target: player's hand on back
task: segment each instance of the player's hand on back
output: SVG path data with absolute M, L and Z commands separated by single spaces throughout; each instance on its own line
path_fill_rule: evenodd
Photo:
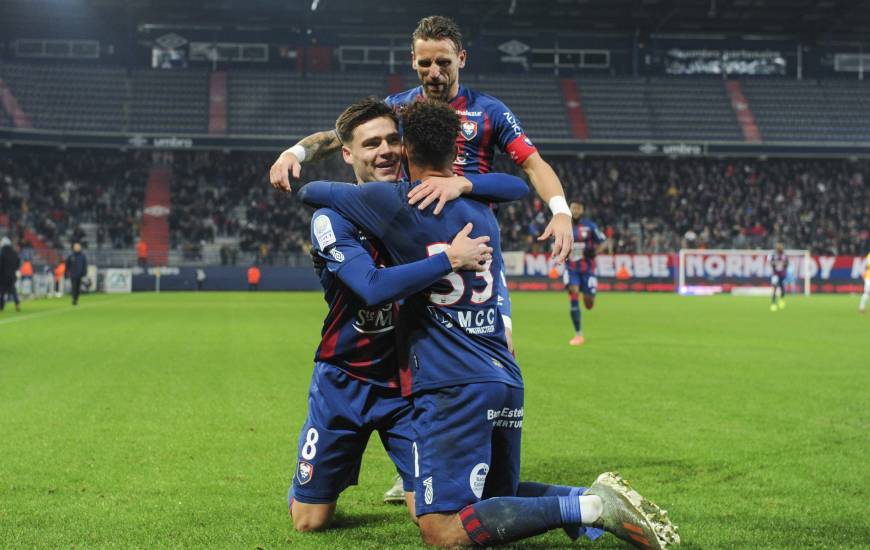
M 301 174 L 301 163 L 296 155 L 288 149 L 281 153 L 270 169 L 270 182 L 273 188 L 280 191 L 288 192 L 292 191 L 289 176 L 290 173 L 296 181 L 299 179 Z
M 544 241 L 553 236 L 554 241 L 552 249 L 552 256 L 556 259 L 557 263 L 563 263 L 567 258 L 572 248 L 574 239 L 573 236 L 571 216 L 559 213 L 553 216 L 550 222 L 542 234 L 538 237 L 537 241 Z
M 470 238 L 470 233 L 474 226 L 469 222 L 454 238 L 450 245 L 445 251 L 447 254 L 454 271 L 466 270 L 479 271 L 484 271 L 487 263 L 492 260 L 492 255 L 493 249 L 486 244 L 490 241 L 490 236 L 483 236 L 475 238 Z
M 424 180 L 409 192 L 408 199 L 410 206 L 418 203 L 418 209 L 424 210 L 432 203 L 437 200 L 438 202 L 433 212 L 436 215 L 440 214 L 445 204 L 460 197 L 464 193 L 472 191 L 472 183 L 466 178 L 462 176 L 453 176 L 451 177 L 431 177 Z

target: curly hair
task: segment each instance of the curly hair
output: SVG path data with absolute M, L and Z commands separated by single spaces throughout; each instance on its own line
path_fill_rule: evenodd
M 412 35 L 412 50 L 416 40 L 440 40 L 447 39 L 453 42 L 457 53 L 462 50 L 462 34 L 457 24 L 451 19 L 447 17 L 435 15 L 426 17 L 420 20 L 415 30 Z
M 410 162 L 418 166 L 439 169 L 450 167 L 456 155 L 456 136 L 460 128 L 460 119 L 452 107 L 446 103 L 435 99 L 427 99 L 410 104 L 402 113 L 402 123 L 404 142 L 407 148 Z
M 394 121 L 398 127 L 398 117 L 390 107 L 381 100 L 373 96 L 369 96 L 352 104 L 345 109 L 337 119 L 335 125 L 337 134 L 340 140 L 344 144 L 348 144 L 352 141 L 354 129 L 362 124 L 381 117 L 388 117 Z

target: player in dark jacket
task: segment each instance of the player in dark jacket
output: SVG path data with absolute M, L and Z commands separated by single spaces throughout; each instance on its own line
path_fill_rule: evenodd
M 11 295 L 16 307 L 16 311 L 20 311 L 20 300 L 15 286 L 17 277 L 16 273 L 20 265 L 20 258 L 8 238 L 4 237 L 0 242 L 0 312 L 4 309 L 7 294 Z
M 82 280 L 87 274 L 87 258 L 83 252 L 80 243 L 76 242 L 73 246 L 73 252 L 66 258 L 66 276 L 70 278 L 72 285 L 72 304 L 77 306 Z

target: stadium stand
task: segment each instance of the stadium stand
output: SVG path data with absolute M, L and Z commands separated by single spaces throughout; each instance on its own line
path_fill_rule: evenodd
M 822 254 L 863 254 L 870 246 L 870 234 L 864 221 L 868 218 L 870 162 L 834 160 L 668 159 L 573 158 L 547 157 L 563 183 L 567 196 L 586 202 L 590 217 L 609 232 L 614 252 L 670 252 L 682 247 L 733 248 L 769 248 L 775 239 Z M 255 260 L 268 265 L 294 262 L 307 250 L 310 213 L 294 196 L 273 191 L 266 178 L 274 155 L 267 153 L 174 152 L 169 222 L 169 265 L 203 262 L 239 264 Z M 78 150 L 76 156 L 37 150 L 28 155 L 7 155 L 0 159 L 0 211 L 8 214 L 13 227 L 31 229 L 48 248 L 64 248 L 76 236 L 83 239 L 90 250 L 107 247 L 126 251 L 124 258 L 134 258 L 133 247 L 140 234 L 145 183 L 152 160 L 147 154 Z M 535 197 L 503 207 L 499 212 L 504 249 L 542 251 L 535 239 L 549 220 L 547 208 Z M 305 166 L 304 179 L 349 180 L 351 170 L 337 157 L 323 163 Z M 518 171 L 506 157 L 500 156 L 496 168 L 502 171 Z
M 227 132 L 239 134 L 261 134 L 303 136 L 330 127 L 340 112 L 349 104 L 367 95 L 386 96 L 386 81 L 383 77 L 357 73 L 302 76 L 297 74 L 279 73 L 272 71 L 235 71 L 228 74 L 229 116 Z
M 208 124 L 208 72 L 201 70 L 190 70 L 171 72 L 147 69 L 134 71 L 130 80 L 132 91 L 129 126 L 130 131 L 148 132 L 206 133 Z
M 0 74 L 36 128 L 83 131 L 203 134 L 209 131 L 209 72 L 199 69 L 171 70 L 135 69 L 130 74 L 118 67 L 90 65 L 64 65 L 15 62 L 0 64 Z M 668 77 L 584 76 L 574 79 L 591 140 L 690 140 L 744 142 L 744 137 L 729 100 L 724 81 L 716 77 Z M 399 77 L 370 73 L 332 73 L 308 75 L 286 72 L 235 69 L 227 72 L 227 134 L 244 135 L 302 136 L 325 128 L 347 104 L 366 95 L 386 96 L 391 88 L 400 85 L 405 89 L 419 85 L 413 73 Z M 755 77 L 739 81 L 764 141 L 833 141 L 862 142 L 870 140 L 870 84 L 855 80 L 799 80 Z M 516 86 L 516 75 L 463 75 L 464 85 L 500 98 L 519 116 L 530 136 L 536 139 L 575 139 L 558 77 L 522 74 L 523 86 Z M 13 126 L 7 112 L 0 117 L 0 126 Z
M 124 113 L 127 93 L 124 70 L 116 67 L 95 65 L 73 65 L 29 63 L 0 63 L 0 76 L 15 95 L 22 109 L 29 117 L 35 128 L 58 129 L 77 131 L 120 131 L 126 127 Z
M 746 79 L 742 81 L 743 89 L 758 123 L 763 139 L 770 141 L 870 141 L 870 83 L 848 80 L 814 81 L 803 81 L 767 78 L 763 79 Z

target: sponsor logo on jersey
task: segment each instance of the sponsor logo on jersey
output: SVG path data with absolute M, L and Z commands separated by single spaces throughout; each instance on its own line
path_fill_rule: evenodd
M 429 505 L 433 504 L 434 499 L 433 480 L 431 476 L 423 480 L 423 484 L 425 488 L 424 499 L 426 504 Z
M 482 111 L 473 111 L 461 110 L 457 110 L 456 113 L 460 116 L 466 116 L 477 117 L 482 116 Z
M 496 410 L 492 409 L 487 409 L 487 420 L 493 422 L 493 427 L 510 428 L 518 429 L 522 427 L 524 415 L 524 408 L 516 408 L 514 409 L 506 407 L 505 408 Z
M 315 238 L 321 250 L 326 250 L 326 248 L 336 242 L 336 238 L 332 228 L 330 219 L 325 215 L 321 214 L 315 218 L 313 223 Z
M 507 122 L 513 130 L 516 136 L 521 136 L 523 133 L 521 128 L 519 124 L 514 115 L 509 111 L 502 113 Z
M 356 331 L 365 334 L 376 334 L 390 331 L 394 329 L 393 310 L 393 304 L 387 304 L 381 307 L 359 309 L 353 321 L 352 326 Z
M 471 140 L 477 136 L 478 130 L 478 126 L 477 122 L 471 121 L 465 121 L 461 123 L 460 130 L 463 137 L 467 140 Z
M 524 136 L 523 139 L 523 141 L 526 145 L 530 147 L 534 147 L 533 143 L 532 142 L 528 137 Z
M 337 249 L 333 247 L 329 252 L 332 257 L 338 262 L 343 262 L 344 260 L 344 256 L 342 252 L 341 252 Z
M 312 464 L 304 461 L 299 461 L 297 467 L 297 479 L 300 485 L 304 485 L 308 483 L 313 477 L 314 468 Z
M 458 152 L 456 157 L 454 161 L 454 164 L 461 165 L 465 165 L 467 162 L 467 156 L 464 152 L 460 151 L 461 152 Z
M 447 328 L 451 328 L 454 326 L 451 317 L 447 313 L 432 306 L 427 306 L 427 308 L 434 319 L 441 324 Z
M 467 334 L 488 334 L 496 332 L 496 308 L 487 308 L 476 310 L 465 310 L 457 312 L 457 319 L 461 328 L 463 328 Z
M 489 465 L 485 463 L 480 463 L 472 468 L 469 478 L 469 483 L 472 491 L 479 500 L 482 496 L 486 479 L 489 469 Z

